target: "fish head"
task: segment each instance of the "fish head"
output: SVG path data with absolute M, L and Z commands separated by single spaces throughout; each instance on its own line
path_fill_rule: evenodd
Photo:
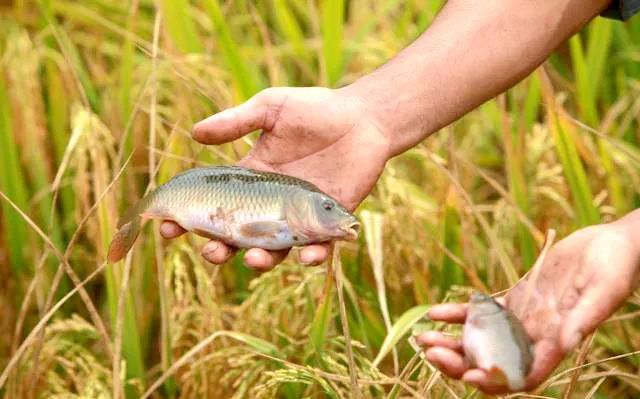
M 503 310 L 503 306 L 490 296 L 476 291 L 472 293 L 470 297 L 469 304 L 469 312 L 470 312 L 476 315 L 485 315 L 494 314 Z
M 287 212 L 287 220 L 294 231 L 299 234 L 308 239 L 315 240 L 326 240 L 330 239 L 353 240 L 357 239 L 360 224 L 356 217 L 334 199 L 323 193 L 311 191 L 300 191 L 291 197 L 289 206 Z

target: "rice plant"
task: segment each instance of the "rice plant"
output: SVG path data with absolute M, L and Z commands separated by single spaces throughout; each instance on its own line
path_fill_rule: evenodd
M 242 101 L 268 86 L 342 86 L 381 65 L 429 26 L 443 2 L 342 0 L 188 1 L 16 0 L 0 3 L 0 283 L 0 394 L 7 398 L 272 398 L 327 397 L 331 398 L 482 397 L 475 389 L 442 376 L 412 348 L 410 333 L 426 328 L 445 328 L 422 318 L 430 304 L 463 300 L 472 288 L 495 292 L 508 288 L 531 267 L 550 227 L 563 237 L 579 227 L 610 220 L 640 206 L 640 18 L 623 23 L 597 18 L 527 79 L 389 163 L 375 190 L 357 210 L 365 229 L 358 242 L 339 246 L 334 261 L 313 269 L 299 265 L 294 252 L 281 266 L 262 274 L 244 267 L 240 254 L 223 266 L 211 266 L 198 255 L 204 239 L 190 235 L 168 242 L 159 237 L 157 224 L 148 224 L 127 260 L 110 266 L 103 261 L 119 215 L 146 191 L 183 170 L 197 165 L 233 164 L 251 149 L 255 135 L 223 146 L 203 146 L 190 139 L 191 126 L 204 117 Z M 640 396 L 640 325 L 636 319 L 640 298 L 637 294 L 534 393 L 546 397 L 632 398 Z

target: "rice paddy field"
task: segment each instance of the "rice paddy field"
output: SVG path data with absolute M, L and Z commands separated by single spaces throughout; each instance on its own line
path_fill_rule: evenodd
M 105 0 L 2 0 L 0 4 L 0 392 L 8 398 L 478 398 L 483 394 L 465 384 L 444 377 L 415 352 L 409 338 L 416 330 L 441 327 L 421 317 L 432 303 L 465 300 L 472 289 L 496 292 L 509 288 L 534 263 L 548 229 L 556 229 L 560 238 L 581 227 L 614 219 L 640 206 L 640 16 L 626 23 L 598 18 L 570 40 L 527 79 L 389 163 L 376 188 L 356 212 L 364 226 L 358 242 L 339 245 L 332 262 L 310 269 L 297 264 L 295 255 L 271 271 L 260 273 L 243 266 L 241 254 L 223 266 L 208 265 L 198 253 L 205 240 L 190 234 L 169 242 L 160 237 L 157 223 L 148 223 L 128 260 L 109 266 L 104 258 L 119 215 L 150 188 L 195 165 L 232 164 L 249 151 L 256 135 L 222 146 L 202 146 L 189 137 L 193 122 L 238 103 L 269 86 L 342 86 L 381 65 L 420 34 L 431 23 L 444 1 L 302 0 L 156 0 L 109 1 Z M 533 393 L 513 397 L 592 398 L 640 398 L 640 296 L 636 294 Z

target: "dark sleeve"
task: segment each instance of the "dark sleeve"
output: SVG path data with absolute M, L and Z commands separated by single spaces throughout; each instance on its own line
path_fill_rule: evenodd
M 613 0 L 611 4 L 602 14 L 602 16 L 621 20 L 626 20 L 628 19 L 640 11 L 640 0 Z

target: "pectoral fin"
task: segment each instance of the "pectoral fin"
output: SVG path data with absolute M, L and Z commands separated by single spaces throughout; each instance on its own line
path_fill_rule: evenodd
M 506 375 L 503 370 L 502 370 L 496 366 L 492 366 L 488 373 L 490 377 L 491 381 L 501 384 L 506 384 L 508 383 L 508 379 Z
M 246 237 L 261 238 L 268 238 L 275 237 L 281 230 L 281 223 L 273 221 L 262 221 L 258 222 L 254 222 L 245 224 L 240 227 L 240 233 Z

